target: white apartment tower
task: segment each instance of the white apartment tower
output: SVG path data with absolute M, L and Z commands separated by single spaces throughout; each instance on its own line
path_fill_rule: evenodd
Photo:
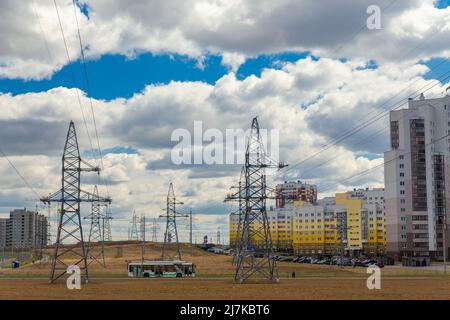
M 450 95 L 442 98 L 428 99 L 421 95 L 419 100 L 408 100 L 408 109 L 403 109 L 390 112 L 390 151 L 385 152 L 384 157 L 386 229 L 387 254 L 399 260 L 407 261 L 409 265 L 423 265 L 429 263 L 430 259 L 443 259 L 443 232 L 446 210 L 450 209 Z M 448 257 L 449 237 L 447 228 L 446 241 L 447 258 Z

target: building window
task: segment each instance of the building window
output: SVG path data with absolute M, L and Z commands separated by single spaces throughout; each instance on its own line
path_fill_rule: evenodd
M 412 195 L 412 207 L 413 211 L 426 211 L 427 209 L 426 173 L 425 140 L 425 125 L 423 119 L 410 119 L 410 131 L 411 163 L 411 173 Z
M 391 141 L 391 145 L 392 149 L 398 149 L 399 147 L 399 122 L 397 121 L 391 121 L 390 125 Z

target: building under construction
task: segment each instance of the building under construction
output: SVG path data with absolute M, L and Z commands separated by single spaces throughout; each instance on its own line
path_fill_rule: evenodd
M 47 217 L 36 212 L 25 209 L 16 209 L 10 212 L 10 217 L 6 218 L 0 219 L 0 249 L 13 249 L 20 248 L 29 249 L 42 248 L 46 246 L 48 237 Z

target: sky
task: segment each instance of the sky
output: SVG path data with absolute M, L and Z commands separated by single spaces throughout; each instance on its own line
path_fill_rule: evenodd
M 71 0 L 57 0 L 63 36 L 52 0 L 21 1 L 5 0 L 0 2 L 0 147 L 27 182 L 20 178 L 5 158 L 0 158 L 0 214 L 6 215 L 12 208 L 35 208 L 37 195 L 45 195 L 59 189 L 62 151 L 69 121 L 75 121 L 82 155 L 88 161 L 99 165 L 93 113 L 95 118 L 105 169 L 100 178 L 83 176 L 83 188 L 89 191 L 98 183 L 100 193 L 112 195 L 113 235 L 114 239 L 126 239 L 132 210 L 151 219 L 162 214 L 169 183 L 173 181 L 176 195 L 183 203 L 180 212 L 194 211 L 195 237 L 199 243 L 205 234 L 214 239 L 219 227 L 224 240 L 228 235 L 228 213 L 236 209 L 233 204 L 223 202 L 231 186 L 237 184 L 240 168 L 235 165 L 174 165 L 170 156 L 174 145 L 171 136 L 175 129 L 192 130 L 195 121 L 202 121 L 204 129 L 248 129 L 254 116 L 258 116 L 261 127 L 278 130 L 280 134 L 280 159 L 290 164 L 287 171 L 267 177 L 270 185 L 289 180 L 300 180 L 317 184 L 321 196 L 363 187 L 383 187 L 383 167 L 352 179 L 346 178 L 382 164 L 384 152 L 389 149 L 388 110 L 405 106 L 406 99 L 424 92 L 426 97 L 441 97 L 449 85 L 450 63 L 450 3 L 446 0 L 353 0 L 337 1 L 289 0 L 143 1 L 95 0 L 78 1 L 74 7 Z M 370 30 L 366 27 L 367 7 L 374 4 L 381 8 L 381 30 Z M 187 221 L 183 220 L 179 223 L 181 240 L 187 241 Z M 81 55 L 77 24 L 79 28 L 85 59 L 84 65 Z M 345 138 L 338 138 L 362 124 L 362 128 Z M 160 240 L 164 227 L 162 219 L 158 219 Z M 82 215 L 89 215 L 88 205 L 82 207 Z M 368 121 L 379 114 L 383 115 L 375 121 Z M 327 147 L 330 141 L 340 140 Z

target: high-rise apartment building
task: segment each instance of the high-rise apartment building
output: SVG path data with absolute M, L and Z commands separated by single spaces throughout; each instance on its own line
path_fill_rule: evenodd
M 282 184 L 278 184 L 276 187 L 276 194 L 277 192 L 276 201 L 276 208 L 284 208 L 287 204 L 287 206 L 296 204 L 313 203 L 317 201 L 317 187 L 314 185 L 306 184 L 299 180 L 295 182 L 286 182 Z
M 25 209 L 16 209 L 12 211 L 11 210 L 9 219 L 0 219 L 0 248 L 37 248 L 47 246 L 47 218 L 43 215 L 39 215 L 37 212 L 29 211 Z
M 423 95 L 417 100 L 408 100 L 408 108 L 390 112 L 390 151 L 385 152 L 384 156 L 386 228 L 387 242 L 387 254 L 410 265 L 427 264 L 432 259 L 442 259 L 444 246 L 443 239 L 443 234 L 445 219 L 449 207 L 450 201 L 450 169 L 449 165 L 450 147 L 450 95 L 442 98 L 427 99 Z M 447 227 L 446 244 L 448 258 L 450 238 Z
M 5 218 L 0 218 L 0 249 L 2 249 L 10 246 L 9 243 L 10 241 L 8 233 L 9 229 L 9 219 Z

